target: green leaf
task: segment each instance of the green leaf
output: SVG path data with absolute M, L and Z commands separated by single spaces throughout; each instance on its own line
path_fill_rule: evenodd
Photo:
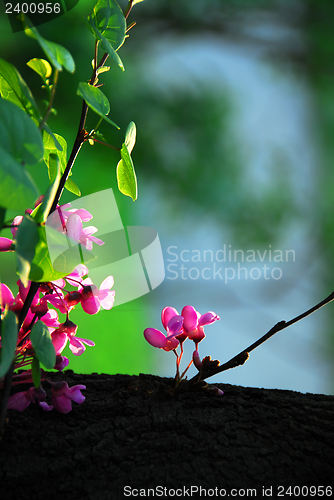
M 111 44 L 99 31 L 94 24 L 95 23 L 91 20 L 86 20 L 88 25 L 93 33 L 95 37 L 100 43 L 101 47 L 111 58 L 124 72 L 124 67 L 123 63 L 121 59 L 114 48 L 113 48 Z
M 81 192 L 77 185 L 70 179 L 68 177 L 67 181 L 66 179 L 65 188 L 70 192 L 76 195 L 77 196 L 81 196 Z
M 0 200 L 2 206 L 6 208 L 23 212 L 26 208 L 32 205 L 38 196 L 38 191 L 35 184 L 27 170 L 0 146 Z
M 110 110 L 110 105 L 108 100 L 101 90 L 89 84 L 84 82 L 80 82 L 77 90 L 77 94 L 85 100 L 88 106 L 100 116 L 118 129 L 120 128 L 112 121 L 106 116 Z
M 1 344 L 0 367 L 0 378 L 5 376 L 11 365 L 14 359 L 18 335 L 18 331 L 17 320 L 16 315 L 11 311 L 7 310 L 6 314 L 1 324 Z
M 3 227 L 5 219 L 6 210 L 7 209 L 0 206 L 0 230 Z
M 34 216 L 34 219 L 39 223 L 44 223 L 49 215 L 60 181 L 61 175 L 58 158 L 53 154 L 49 155 L 49 159 L 53 158 L 55 162 L 56 166 L 56 170 L 54 178 L 52 184 L 48 188 L 44 196 L 42 204 L 38 211 Z
M 2 98 L 11 102 L 19 107 L 38 121 L 40 117 L 39 111 L 33 96 L 30 90 L 20 74 L 12 64 L 0 58 L 0 91 Z
M 127 128 L 125 136 L 125 140 L 124 142 L 126 146 L 129 153 L 130 155 L 132 151 L 136 141 L 136 127 L 135 123 L 131 121 Z
M 47 82 L 45 81 L 51 76 L 52 72 L 52 68 L 48 61 L 44 59 L 34 58 L 29 61 L 28 60 L 27 66 L 29 67 L 38 74 L 42 78 L 43 82 Z
M 117 165 L 116 174 L 118 183 L 118 187 L 120 191 L 125 195 L 130 196 L 134 202 L 137 198 L 137 181 L 133 163 L 130 155 L 126 145 L 123 143 L 121 151 L 121 159 Z
M 16 161 L 31 164 L 35 164 L 43 157 L 43 143 L 40 131 L 35 124 L 24 111 L 14 104 L 4 99 L 0 99 L 0 146 L 10 154 Z
M 35 221 L 30 217 L 26 215 L 19 226 L 15 237 L 16 241 L 15 250 L 16 259 L 17 263 L 18 273 L 23 284 L 26 288 L 28 285 L 28 279 L 33 258 L 35 254 L 35 248 L 39 240 L 39 235 Z
M 34 384 L 34 385 L 36 388 L 40 387 L 41 379 L 41 375 L 40 364 L 38 359 L 35 355 L 31 364 L 31 369 L 32 377 Z
M 95 27 L 98 32 L 107 40 L 116 52 L 122 45 L 124 43 L 126 31 L 126 21 L 122 10 L 115 0 L 99 0 L 95 6 L 92 15 L 88 17 L 88 21 L 91 27 Z
M 61 136 L 54 133 L 54 138 L 48 134 L 45 130 L 43 134 L 44 152 L 44 160 L 48 168 L 49 180 L 53 181 L 56 175 L 56 170 L 54 162 L 50 162 L 50 154 L 56 155 L 59 159 L 60 163 L 60 170 L 62 175 L 66 169 L 67 163 L 67 143 L 65 139 Z M 57 147 L 54 141 L 55 138 L 61 149 L 60 151 Z
M 132 4 L 134 7 L 134 5 L 143 1 L 145 0 L 133 0 Z
M 51 261 L 49 253 L 48 248 L 44 226 L 39 226 L 38 229 L 39 236 L 39 240 L 36 246 L 35 251 L 35 255 L 33 260 L 31 264 L 31 268 L 29 276 L 29 280 L 37 282 L 47 282 L 56 280 L 62 278 L 68 274 L 74 269 L 75 264 L 70 271 L 66 267 L 63 272 L 56 271 L 53 267 Z
M 39 44 L 47 57 L 51 63 L 56 69 L 60 71 L 64 68 L 69 72 L 72 73 L 75 71 L 75 64 L 73 59 L 69 51 L 62 46 L 56 43 L 47 40 L 43 38 L 25 15 L 21 13 L 18 17 L 22 20 L 25 27 L 25 33 L 30 37 L 36 40 Z
M 44 131 L 52 137 L 55 147 L 60 151 L 62 151 L 62 147 L 58 141 L 55 135 L 50 128 L 45 122 L 43 126 L 43 131 Z
M 51 336 L 47 327 L 42 321 L 38 320 L 34 325 L 31 331 L 30 335 L 30 339 L 35 352 L 35 354 L 39 361 L 48 369 L 54 368 L 56 361 L 56 355 L 54 347 L 52 343 Z
M 44 225 L 38 226 L 39 240 L 36 246 L 34 259 L 31 264 L 31 268 L 29 276 L 29 280 L 39 282 L 47 282 L 56 280 L 64 277 L 71 273 L 78 264 L 81 264 L 81 256 L 78 250 L 78 246 L 75 241 L 72 246 L 64 246 L 64 235 L 60 232 L 47 225 L 47 229 L 48 237 L 46 237 L 46 229 Z M 84 263 L 86 264 L 96 258 L 92 252 L 82 248 Z M 51 250 L 61 248 L 60 253 L 52 264 L 48 245 L 50 245 Z
M 49 133 L 44 132 L 43 136 L 44 148 L 44 160 L 48 168 L 49 178 L 52 182 L 55 178 L 57 167 L 56 168 L 57 163 L 51 160 L 51 154 L 58 156 L 60 163 L 60 171 L 62 176 L 66 168 L 67 164 L 67 143 L 65 139 L 61 136 L 57 134 L 53 134 L 53 138 Z M 65 183 L 65 188 L 76 195 L 81 196 L 80 190 L 73 180 L 68 178 Z M 60 146 L 61 150 L 60 152 L 58 146 L 57 148 L 56 142 Z M 69 176 L 71 176 L 73 172 L 69 172 Z

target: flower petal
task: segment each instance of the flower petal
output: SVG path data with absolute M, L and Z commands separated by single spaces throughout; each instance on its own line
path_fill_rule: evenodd
M 184 319 L 183 316 L 177 315 L 178 316 L 173 316 L 169 321 L 167 325 L 167 331 L 168 337 L 170 336 L 174 336 L 181 331 L 183 324 Z
M 166 336 L 160 331 L 156 329 L 152 328 L 148 328 L 144 330 L 144 336 L 147 341 L 153 346 L 159 348 L 163 348 L 166 346 L 167 340 Z
M 174 316 L 178 316 L 179 314 L 177 310 L 175 308 L 168 306 L 169 307 L 165 307 L 162 311 L 161 316 L 162 323 L 165 329 L 167 330 L 167 325 L 170 319 Z
M 210 311 L 200 316 L 200 317 L 198 321 L 198 325 L 201 326 L 207 325 L 212 323 L 218 320 L 220 320 L 220 317 L 215 313 L 211 311 Z
M 0 303 L 3 308 L 7 305 L 10 306 L 12 305 L 14 301 L 14 297 L 13 294 L 7 285 L 6 285 L 2 283 L 0 285 Z
M 113 287 L 114 283 L 114 279 L 112 275 L 111 275 L 104 279 L 100 286 L 100 290 L 106 289 L 110 290 Z
M 100 303 L 99 299 L 95 296 L 94 295 L 90 297 L 83 299 L 82 298 L 81 305 L 84 311 L 88 314 L 93 315 L 98 313 L 100 309 Z
M 86 389 L 86 386 L 82 385 L 77 385 L 72 387 L 67 391 L 68 397 L 69 397 L 74 401 L 79 404 L 83 403 L 86 398 L 82 395 L 80 391 Z
M 198 321 L 198 314 L 194 307 L 188 305 L 183 308 L 181 314 L 184 318 L 183 327 L 186 332 L 189 333 L 197 327 Z
M 82 223 L 81 219 L 78 214 L 72 213 L 68 218 L 66 225 L 66 231 L 68 236 L 77 242 L 79 242 L 80 239 L 82 235 Z
M 52 343 L 55 349 L 56 353 L 56 355 L 60 355 L 64 348 L 65 348 L 68 338 L 67 334 L 63 332 L 59 332 L 58 329 L 51 333 Z
M 85 350 L 86 348 L 81 341 L 74 337 L 71 337 L 69 347 L 71 351 L 73 354 L 78 356 L 82 354 Z
M 99 297 L 101 306 L 106 310 L 110 310 L 112 307 L 114 303 L 115 297 L 115 291 L 108 291 L 107 294 L 108 295 L 104 298 Z
M 13 395 L 9 397 L 7 407 L 7 409 L 14 409 L 21 412 L 25 410 L 30 404 L 31 402 L 27 397 L 27 391 L 23 391 L 25 392 L 20 392 Z

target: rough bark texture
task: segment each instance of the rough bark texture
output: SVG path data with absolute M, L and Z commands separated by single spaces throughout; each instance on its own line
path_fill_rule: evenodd
M 65 415 L 54 411 L 46 413 L 33 404 L 22 413 L 10 409 L 1 439 L 0 471 L 0 500 L 70 499 L 109 500 L 146 496 L 168 498 L 181 497 L 204 498 L 204 491 L 195 493 L 195 486 L 206 488 L 207 494 L 231 494 L 231 488 L 256 488 L 257 497 L 263 497 L 263 488 L 273 487 L 272 496 L 276 498 L 278 486 L 332 486 L 334 479 L 334 396 L 303 394 L 289 391 L 257 389 L 228 385 L 218 385 L 226 394 L 216 397 L 210 390 L 166 396 L 165 392 L 172 380 L 146 375 L 135 376 L 117 375 L 79 375 L 67 370 L 64 374 L 49 374 L 51 380 L 64 379 L 71 385 L 86 384 L 85 401 L 81 406 L 74 403 L 72 411 Z

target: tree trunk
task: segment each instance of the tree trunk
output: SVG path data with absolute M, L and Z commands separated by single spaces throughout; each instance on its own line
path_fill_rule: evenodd
M 307 497 L 307 492 L 315 498 L 329 498 L 334 479 L 334 396 L 303 394 L 290 391 L 249 388 L 219 384 L 225 395 L 217 397 L 211 389 L 174 395 L 167 394 L 173 380 L 149 375 L 132 376 L 122 375 L 79 375 L 67 370 L 64 374 L 54 373 L 47 375 L 50 380 L 66 380 L 70 386 L 84 383 L 86 400 L 80 405 L 73 403 L 71 413 L 45 412 L 37 405 L 32 404 L 22 413 L 9 409 L 1 440 L 0 471 L 0 500 L 70 499 L 81 500 L 114 500 L 139 497 L 219 498 L 225 496 L 246 497 L 281 496 L 285 498 Z M 293 496 L 282 496 L 291 485 Z M 18 386 L 15 390 L 27 390 Z M 237 493 L 233 489 L 244 489 Z

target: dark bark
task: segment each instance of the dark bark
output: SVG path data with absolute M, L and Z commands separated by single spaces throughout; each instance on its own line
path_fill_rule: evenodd
M 195 486 L 210 489 L 225 488 L 228 495 L 230 488 L 257 488 L 257 497 L 262 497 L 262 487 L 273 487 L 273 498 L 277 495 L 277 486 L 332 486 L 334 475 L 334 396 L 303 394 L 289 391 L 259 389 L 219 384 L 225 395 L 216 397 L 210 390 L 172 395 L 166 394 L 172 380 L 148 375 L 133 376 L 119 375 L 79 375 L 67 370 L 64 374 L 50 374 L 50 380 L 65 379 L 70 385 L 83 384 L 88 388 L 83 393 L 87 398 L 81 406 L 74 403 L 72 411 L 65 415 L 54 411 L 46 413 L 37 405 L 32 405 L 21 413 L 9 409 L 1 440 L 0 471 L 0 500 L 71 499 L 89 500 L 124 499 L 124 486 L 146 489 L 138 492 L 153 496 L 146 488 L 165 487 L 171 489 Z M 192 498 L 205 498 L 203 494 L 193 494 Z M 172 498 L 172 489 L 171 494 L 161 498 Z

